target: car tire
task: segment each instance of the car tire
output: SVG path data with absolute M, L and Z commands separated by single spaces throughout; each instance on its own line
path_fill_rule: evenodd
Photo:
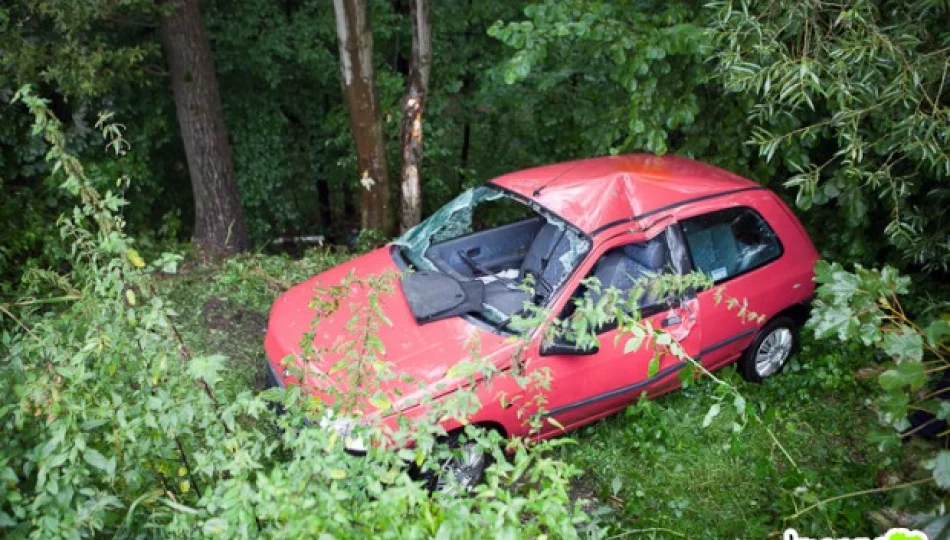
M 782 316 L 771 320 L 761 329 L 752 343 L 743 353 L 739 361 L 738 367 L 741 374 L 746 380 L 753 382 L 760 382 L 764 379 L 780 373 L 787 363 L 797 344 L 797 334 L 798 326 L 792 318 Z
M 492 462 L 492 454 L 479 447 L 477 442 L 469 440 L 463 431 L 459 430 L 449 434 L 445 442 L 448 447 L 458 451 L 458 455 L 443 459 L 439 465 L 438 470 L 429 472 L 426 476 L 426 485 L 429 491 L 455 495 L 463 494 L 468 492 L 484 479 L 485 472 Z

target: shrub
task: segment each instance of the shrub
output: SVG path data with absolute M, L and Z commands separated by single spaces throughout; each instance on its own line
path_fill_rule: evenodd
M 417 446 L 408 465 L 404 453 L 374 445 L 361 459 L 347 454 L 334 432 L 318 427 L 316 414 L 326 414 L 326 408 L 295 389 L 254 394 L 248 390 L 228 391 L 222 384 L 226 360 L 219 355 L 194 356 L 179 337 L 173 309 L 153 286 L 154 272 L 170 268 L 171 256 L 147 265 L 123 231 L 122 198 L 93 189 L 80 162 L 66 150 L 60 124 L 41 100 L 24 87 L 16 96 L 34 113 L 34 134 L 42 135 L 48 146 L 47 158 L 68 192 L 79 199 L 74 210 L 59 220 L 60 233 L 73 242 L 73 250 L 61 262 L 62 272 L 32 271 L 25 279 L 20 300 L 0 305 L 0 341 L 6 360 L 0 367 L 0 420 L 6 440 L 0 453 L 0 525 L 7 535 L 18 537 L 178 535 L 283 536 L 326 534 L 349 537 L 371 534 L 398 537 L 445 536 L 576 536 L 589 520 L 567 495 L 574 469 L 547 456 L 552 443 L 528 446 L 518 440 L 509 444 L 510 459 L 504 460 L 497 435 L 470 430 L 470 437 L 497 455 L 484 483 L 467 498 L 429 492 L 412 469 L 432 467 L 450 452 L 438 423 L 419 421 L 410 428 Z M 99 125 L 111 150 L 121 154 L 126 148 L 120 129 L 105 118 Z M 369 425 L 367 435 L 379 440 L 383 433 Z M 444 404 L 442 409 L 467 410 L 461 405 Z M 274 401 L 288 412 L 278 416 Z

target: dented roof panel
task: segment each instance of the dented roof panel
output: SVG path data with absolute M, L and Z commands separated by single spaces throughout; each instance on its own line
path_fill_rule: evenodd
M 590 233 L 610 224 L 693 199 L 747 188 L 758 187 L 755 183 L 722 169 L 678 156 L 657 156 L 649 154 L 629 154 L 588 159 L 533 168 L 504 175 L 490 182 L 534 201 L 572 223 L 585 232 Z

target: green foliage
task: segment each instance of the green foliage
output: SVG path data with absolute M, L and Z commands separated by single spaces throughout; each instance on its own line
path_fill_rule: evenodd
M 934 305 L 925 319 L 915 321 L 906 314 L 900 303 L 900 296 L 910 293 L 910 280 L 889 266 L 879 270 L 867 270 L 857 265 L 853 272 L 846 271 L 840 264 L 820 261 L 816 269 L 816 280 L 819 284 L 814 315 L 809 323 L 818 338 L 835 337 L 842 341 L 855 341 L 879 350 L 883 363 L 877 370 L 880 391 L 876 401 L 876 408 L 881 422 L 909 435 L 915 431 L 907 419 L 912 410 L 930 413 L 927 424 L 948 418 L 945 397 L 941 396 L 945 372 L 950 366 L 947 356 L 950 346 L 946 330 L 950 316 L 946 302 Z M 947 488 L 945 456 L 940 452 L 932 469 L 934 478 L 940 487 Z
M 709 161 L 777 188 L 783 183 L 802 208 L 811 210 L 803 217 L 815 232 L 831 219 L 849 225 L 823 235 L 822 252 L 869 265 L 882 258 L 902 268 L 945 269 L 950 250 L 946 237 L 946 182 L 950 168 L 946 149 L 950 124 L 945 106 L 946 32 L 939 27 L 947 15 L 945 3 L 922 0 L 910 3 L 861 1 L 845 10 L 834 2 L 716 2 L 704 8 L 689 2 L 609 2 L 575 0 L 538 2 L 526 8 L 524 20 L 495 23 L 488 32 L 515 50 L 501 73 L 539 118 L 528 138 L 545 142 L 541 151 L 555 159 L 630 151 L 675 152 Z
M 950 261 L 947 215 L 948 201 L 950 114 L 946 105 L 948 35 L 945 22 L 950 13 L 946 2 L 919 0 L 910 2 L 860 1 L 846 5 L 822 1 L 749 1 L 712 3 L 717 12 L 713 23 L 717 77 L 727 91 L 755 98 L 748 117 L 755 130 L 750 141 L 765 159 L 782 163 L 796 173 L 785 183 L 796 190 L 800 208 L 835 203 L 839 210 L 828 214 L 849 226 L 837 234 L 843 252 L 851 257 L 872 257 L 881 251 L 870 231 L 885 232 L 888 242 L 899 250 L 901 263 L 918 265 L 929 271 L 946 270 Z
M 876 435 L 874 414 L 863 405 L 875 382 L 857 380 L 852 373 L 863 366 L 866 349 L 859 345 L 841 347 L 807 339 L 799 353 L 781 376 L 760 384 L 744 383 L 730 368 L 718 373 L 760 411 L 763 422 L 751 422 L 735 429 L 743 421 L 731 402 L 724 403 L 705 428 L 710 403 L 719 397 L 718 385 L 708 379 L 656 400 L 643 400 L 629 407 L 625 413 L 581 429 L 574 437 L 578 443 L 559 449 L 557 456 L 585 470 L 576 489 L 607 502 L 605 512 L 620 530 L 655 530 L 657 538 L 765 538 L 791 527 L 814 536 L 872 535 L 881 529 L 870 520 L 870 515 L 888 502 L 883 496 L 846 497 L 794 517 L 804 507 L 829 497 L 878 487 L 876 480 L 916 466 L 925 454 L 915 445 L 891 445 L 882 450 L 866 441 Z M 785 443 L 799 469 L 795 470 L 780 454 L 767 430 L 773 431 Z M 931 493 L 917 491 L 913 508 L 917 510 L 935 501 Z
M 32 530 L 37 537 L 72 536 L 108 528 L 119 532 L 129 526 L 115 511 L 150 497 L 157 501 L 156 483 L 176 480 L 169 468 L 198 429 L 215 417 L 197 412 L 208 408 L 209 397 L 194 391 L 196 385 L 173 371 L 180 363 L 176 349 L 168 339 L 167 308 L 160 298 L 150 295 L 143 263 L 122 231 L 125 222 L 117 211 L 124 203 L 113 192 L 99 193 L 90 183 L 80 162 L 66 150 L 61 125 L 44 103 L 25 88 L 18 95 L 35 116 L 34 133 L 43 136 L 49 146 L 47 158 L 63 180 L 63 188 L 80 200 L 74 211 L 58 221 L 60 231 L 74 247 L 63 263 L 64 274 L 35 271 L 22 291 L 26 299 L 2 306 L 4 362 L 2 420 L 7 437 L 2 460 L 7 481 L 0 492 L 0 517 L 11 534 L 21 536 Z M 101 125 L 112 148 L 122 150 L 122 138 L 113 124 Z
M 740 143 L 751 135 L 744 121 L 744 109 L 752 103 L 742 96 L 724 96 L 709 80 L 708 56 L 713 52 L 703 10 L 696 3 L 639 1 L 607 2 L 592 0 L 548 1 L 526 7 L 523 21 L 494 24 L 488 32 L 514 49 L 515 53 L 503 66 L 504 79 L 532 102 L 536 115 L 540 115 L 537 137 L 545 142 L 550 156 L 560 159 L 635 151 L 659 153 L 673 152 L 710 161 L 766 182 L 774 172 L 774 167 L 751 161 L 751 152 Z
M 939 487 L 945 489 L 950 489 L 950 451 L 945 451 L 945 450 L 938 453 L 932 464 L 933 475 L 936 482 Z
M 299 388 L 256 395 L 246 388 L 230 389 L 224 383 L 229 366 L 222 355 L 193 353 L 177 328 L 175 312 L 154 286 L 160 272 L 175 270 L 176 257 L 168 254 L 148 265 L 124 232 L 121 197 L 94 189 L 80 161 L 67 151 L 60 124 L 44 102 L 25 88 L 17 95 L 35 116 L 34 132 L 46 139 L 52 168 L 79 204 L 59 221 L 61 232 L 73 241 L 74 249 L 62 262 L 64 270 L 33 275 L 21 301 L 0 305 L 0 341 L 6 361 L 0 367 L 0 419 L 6 440 L 0 453 L 0 527 L 10 537 L 53 537 L 223 534 L 241 537 L 313 535 L 419 537 L 446 535 L 532 537 L 552 533 L 575 538 L 590 521 L 568 496 L 569 479 L 576 471 L 549 456 L 550 443 L 528 447 L 521 441 L 509 442 L 510 460 L 505 459 L 498 435 L 467 429 L 466 436 L 497 457 L 483 484 L 469 498 L 428 492 L 411 472 L 410 464 L 429 472 L 452 454 L 443 442 L 445 431 L 434 420 L 398 425 L 391 431 L 371 422 L 355 428 L 374 442 L 362 459 L 346 454 L 336 430 L 320 428 L 318 419 L 328 413 L 327 405 L 302 394 Z M 435 419 L 450 413 L 461 419 L 478 405 L 471 392 L 458 392 L 458 397 L 430 404 Z M 120 128 L 104 119 L 101 129 L 111 149 L 125 149 Z M 355 369 L 378 364 L 378 351 L 370 349 L 351 364 Z M 415 441 L 415 448 L 389 447 L 386 440 Z M 361 332 L 375 329 L 372 310 Z M 288 411 L 277 416 L 275 401 Z M 383 280 L 368 285 L 385 289 Z
M 215 64 L 221 87 L 225 119 L 230 133 L 241 196 L 252 239 L 258 244 L 265 244 L 285 235 L 344 234 L 347 197 L 353 205 L 357 176 L 349 136 L 349 128 L 340 90 L 336 52 L 336 37 L 332 4 L 325 2 L 303 2 L 285 3 L 261 1 L 235 2 L 204 2 L 203 12 L 215 52 Z
M 6 52 L 0 59 L 0 99 L 8 102 L 21 84 L 37 84 L 52 98 L 50 108 L 60 122 L 71 151 L 84 160 L 87 180 L 99 190 L 116 190 L 115 179 L 129 174 L 139 179 L 136 184 L 119 186 L 122 197 L 134 203 L 124 216 L 141 243 L 174 239 L 181 233 L 180 216 L 189 214 L 187 169 L 174 171 L 174 160 L 184 163 L 179 150 L 169 142 L 177 136 L 171 97 L 165 81 L 157 75 L 161 72 L 160 48 L 155 31 L 159 11 L 155 2 L 134 0 L 120 2 L 104 1 L 47 0 L 9 2 L 0 9 L 0 48 Z M 21 276 L 32 268 L 50 268 L 71 249 L 60 237 L 56 221 L 59 214 L 72 208 L 73 201 L 50 174 L 49 162 L 43 158 L 49 146 L 42 138 L 28 136 L 32 122 L 24 107 L 0 107 L 0 162 L 4 195 L 0 200 L 0 235 L 5 240 L 0 248 L 0 295 L 9 295 Z M 114 159 L 102 159 L 102 139 L 94 127 L 96 110 L 104 106 L 128 118 L 130 109 L 139 113 L 135 131 L 126 134 L 136 149 Z
M 162 244 L 187 238 L 191 220 L 189 185 L 155 28 L 158 9 L 153 1 L 23 0 L 0 7 L 0 99 L 22 83 L 40 81 L 52 104 L 20 94 L 36 117 L 18 105 L 0 110 L 0 421 L 8 442 L 0 454 L 0 525 L 12 535 L 302 535 L 323 529 L 341 537 L 391 530 L 404 536 L 571 534 L 586 519 L 570 501 L 566 488 L 574 471 L 548 453 L 549 447 L 513 449 L 515 458 L 500 461 L 475 499 L 429 497 L 409 475 L 403 459 L 375 451 L 364 461 L 343 453 L 331 433 L 304 427 L 304 415 L 321 413 L 302 395 L 269 392 L 265 400 L 247 389 L 260 383 L 259 348 L 265 315 L 274 297 L 293 284 L 349 256 L 329 249 L 302 257 L 245 255 L 212 268 L 162 253 Z M 689 154 L 776 187 L 787 181 L 823 254 L 869 266 L 888 264 L 901 270 L 946 271 L 947 2 L 435 2 L 432 6 L 434 66 L 425 122 L 425 210 L 431 210 L 463 188 L 499 173 L 556 160 L 637 150 Z M 895 435 L 850 427 L 868 388 L 851 375 L 869 357 L 875 382 L 874 410 L 886 425 L 904 430 L 908 413 L 921 408 L 943 421 L 950 410 L 934 391 L 945 371 L 950 323 L 942 289 L 912 282 L 887 265 L 878 271 L 822 263 L 813 326 L 820 338 L 848 341 L 841 348 L 815 346 L 786 382 L 739 387 L 728 375 L 717 383 L 692 385 L 684 396 L 631 409 L 634 421 L 613 418 L 580 435 L 581 444 L 556 453 L 589 470 L 602 498 L 625 496 L 621 514 L 652 526 L 712 537 L 773 533 L 770 522 L 819 502 L 819 494 L 875 488 L 870 478 L 915 464 L 904 462 Z M 332 8 L 327 1 L 208 1 L 202 3 L 215 54 L 241 191 L 253 238 L 261 245 L 286 234 L 328 234 L 332 240 L 349 239 L 355 214 L 357 175 L 339 85 Z M 398 1 L 371 3 L 378 73 L 389 153 L 398 167 L 398 107 L 408 49 L 407 17 Z M 642 324 L 634 310 L 616 312 L 619 297 L 577 310 L 586 314 L 562 330 L 590 346 L 593 324 L 622 320 L 626 349 L 676 346 L 670 336 Z M 867 529 L 864 513 L 885 498 L 836 501 L 793 521 L 799 528 Z M 922 482 L 948 485 L 948 456 L 930 449 Z M 936 502 L 927 492 L 903 489 L 895 501 L 933 507 Z M 129 131 L 91 113 L 105 105 L 130 122 Z M 742 299 L 725 300 L 739 317 L 760 317 Z M 463 379 L 488 368 L 474 360 L 456 367 Z M 294 414 L 275 418 L 268 400 L 281 400 Z M 723 511 L 729 519 L 710 531 L 704 516 Z M 773 400 L 803 403 L 802 410 L 762 405 Z M 832 440 L 805 448 L 785 444 L 789 440 Z M 422 430 L 436 456 L 437 427 Z M 375 392 L 365 395 L 381 407 L 394 400 Z M 755 506 L 733 501 L 735 491 L 749 493 Z M 358 250 L 383 240 L 363 235 Z M 497 447 L 492 438 L 472 433 L 483 445 Z M 102 145 L 122 153 L 102 160 Z M 682 371 L 689 383 L 702 366 Z M 543 374 L 521 383 L 545 385 Z
M 140 82 L 144 76 L 143 67 L 146 62 L 155 60 L 158 50 L 156 42 L 128 40 L 128 36 L 144 25 L 153 24 L 158 10 L 155 3 L 143 0 L 126 0 L 119 2 L 108 0 L 40 0 L 11 2 L 0 10 L 0 48 L 9 53 L 0 58 L 0 87 L 16 88 L 24 84 L 43 82 L 66 96 L 81 98 L 100 96 L 112 92 L 119 86 L 133 82 Z
M 595 109 L 599 103 L 580 103 L 566 116 L 583 123 L 576 136 L 593 138 L 585 142 L 594 150 L 616 152 L 636 148 L 662 154 L 668 150 L 667 140 L 679 127 L 693 124 L 700 105 L 694 91 L 700 76 L 700 55 L 704 46 L 704 33 L 693 22 L 694 14 L 682 4 L 635 5 L 631 2 L 617 4 L 585 1 L 573 2 L 547 2 L 526 7 L 526 21 L 506 24 L 496 23 L 488 32 L 517 51 L 504 67 L 504 81 L 509 84 L 530 80 L 541 89 L 590 95 L 590 86 L 596 86 L 601 98 L 611 104 L 620 102 L 625 107 L 606 107 L 598 114 Z M 584 129 L 596 125 L 599 129 Z

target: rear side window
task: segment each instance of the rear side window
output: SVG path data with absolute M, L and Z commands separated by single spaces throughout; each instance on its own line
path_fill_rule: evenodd
M 779 258 L 783 250 L 780 242 L 774 232 L 760 215 L 750 208 L 737 207 L 706 214 L 685 220 L 681 223 L 695 270 L 700 271 L 710 276 L 718 283 L 762 266 Z

